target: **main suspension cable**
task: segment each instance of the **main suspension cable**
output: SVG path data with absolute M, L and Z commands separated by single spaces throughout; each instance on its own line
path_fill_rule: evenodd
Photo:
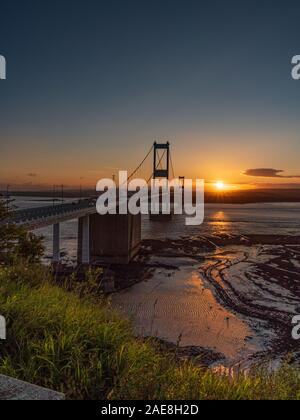
M 159 167 L 166 153 L 166 152 L 165 150 L 159 161 L 157 165 L 157 167 Z M 147 182 L 147 185 L 153 177 L 154 175 L 154 174 L 153 172 Z
M 173 162 L 171 152 L 170 150 L 170 159 L 171 167 L 172 171 L 173 179 L 175 179 L 175 174 Z
M 133 178 L 136 173 L 140 170 L 145 162 L 153 151 L 154 146 L 153 144 L 151 148 L 145 157 L 139 165 L 128 177 L 125 183 L 124 181 L 124 184 L 121 185 L 123 185 L 127 182 L 132 178 Z

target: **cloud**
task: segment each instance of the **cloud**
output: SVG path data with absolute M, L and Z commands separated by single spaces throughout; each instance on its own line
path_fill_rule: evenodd
M 38 175 L 35 173 L 28 173 L 27 176 L 31 178 L 36 178 Z
M 258 168 L 256 169 L 249 169 L 243 172 L 243 175 L 253 177 L 277 178 L 286 179 L 300 178 L 300 175 L 282 175 L 285 171 L 271 168 Z

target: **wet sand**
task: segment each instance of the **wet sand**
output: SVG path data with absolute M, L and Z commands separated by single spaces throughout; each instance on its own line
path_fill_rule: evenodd
M 300 313 L 300 237 L 255 235 L 243 236 L 221 235 L 216 236 L 160 241 L 144 241 L 141 254 L 133 264 L 127 275 L 132 280 L 127 289 L 113 295 L 112 302 L 133 320 L 136 333 L 143 336 L 154 336 L 177 345 L 183 349 L 199 348 L 211 351 L 219 357 L 212 357 L 212 362 L 218 361 L 226 366 L 243 365 L 267 359 L 275 361 L 291 354 L 297 360 L 299 353 L 299 344 L 291 338 L 291 322 L 293 316 Z M 122 285 L 116 268 L 116 284 Z M 131 278 L 130 270 L 135 271 L 135 275 Z

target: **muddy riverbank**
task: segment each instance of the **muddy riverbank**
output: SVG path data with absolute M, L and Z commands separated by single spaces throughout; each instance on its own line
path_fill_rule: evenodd
M 215 365 L 245 367 L 253 363 L 269 360 L 274 363 L 286 358 L 297 363 L 299 359 L 299 342 L 292 340 L 292 317 L 300 313 L 300 237 L 284 235 L 280 236 L 266 235 L 224 235 L 198 236 L 187 238 L 160 240 L 144 240 L 139 254 L 129 266 L 100 266 L 101 270 L 99 281 L 102 285 L 99 290 L 108 293 L 113 305 L 131 319 L 137 335 L 145 337 L 155 337 L 168 349 L 175 349 L 181 358 L 190 357 L 199 361 L 203 360 L 203 365 Z M 79 271 L 79 278 L 84 278 L 84 273 Z
M 261 235 L 238 236 L 221 235 L 206 237 L 182 238 L 178 240 L 144 241 L 142 250 L 138 258 L 125 270 L 115 267 L 115 285 L 120 291 L 112 296 L 113 304 L 131 318 L 139 335 L 154 336 L 185 348 L 204 348 L 220 356 L 220 362 L 226 365 L 245 365 L 249 362 L 259 361 L 268 359 L 274 362 L 288 357 L 295 362 L 299 358 L 299 343 L 291 338 L 291 324 L 293 316 L 300 313 L 300 237 Z

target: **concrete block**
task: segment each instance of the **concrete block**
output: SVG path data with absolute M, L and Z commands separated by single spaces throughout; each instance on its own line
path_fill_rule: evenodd
M 0 375 L 0 400 L 63 400 L 65 399 L 63 394 L 44 388 L 11 378 L 6 376 Z

